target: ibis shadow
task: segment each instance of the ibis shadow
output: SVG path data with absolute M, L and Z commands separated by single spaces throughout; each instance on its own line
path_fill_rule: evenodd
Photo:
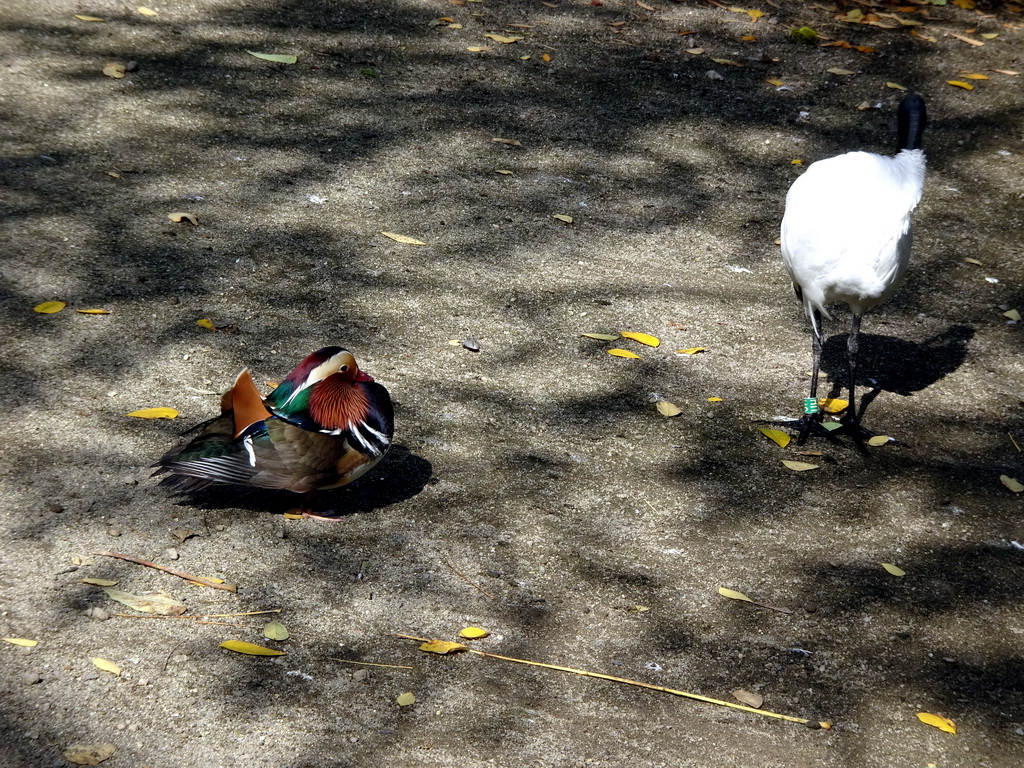
M 883 390 L 907 397 L 932 385 L 960 367 L 966 359 L 968 344 L 974 334 L 973 328 L 965 325 L 953 325 L 942 333 L 920 342 L 864 333 L 860 333 L 857 377 L 856 386 L 872 388 L 871 399 Z M 848 376 L 847 347 L 847 334 L 839 334 L 827 339 L 823 347 L 821 370 L 827 374 L 832 385 L 832 397 L 846 389 Z

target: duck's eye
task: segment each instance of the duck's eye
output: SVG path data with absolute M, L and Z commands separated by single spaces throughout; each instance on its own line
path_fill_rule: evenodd
M 347 372 L 347 371 L 349 368 L 349 367 L 347 364 L 342 366 L 341 365 L 340 372 Z

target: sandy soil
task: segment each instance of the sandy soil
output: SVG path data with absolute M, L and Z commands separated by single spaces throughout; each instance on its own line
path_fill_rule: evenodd
M 62 766 L 72 744 L 113 744 L 107 766 L 911 766 L 1024 765 L 1023 499 L 1000 484 L 1000 474 L 1022 479 L 1021 328 L 1002 313 L 1022 308 L 1023 78 L 992 70 L 1024 71 L 1021 10 L 1014 5 L 882 7 L 860 24 L 812 3 L 756 3 L 762 18 L 699 2 L 631 2 L 206 0 L 158 3 L 152 17 L 116 1 L 6 0 L 0 10 L 0 159 L 3 458 L 0 468 L 0 636 L 39 640 L 31 649 L 0 643 L 0 763 L 7 768 Z M 783 272 L 776 242 L 786 189 L 805 163 L 852 149 L 890 151 L 899 92 L 889 82 L 923 93 L 929 105 L 929 174 L 910 274 L 895 299 L 865 320 L 864 373 L 882 388 L 863 420 L 896 441 L 863 454 L 847 441 L 814 440 L 812 458 L 764 439 L 759 421 L 798 413 L 810 364 L 810 334 Z M 338 523 L 286 519 L 294 496 L 229 488 L 178 498 L 157 487 L 148 468 L 187 428 L 216 413 L 218 395 L 246 365 L 259 381 L 279 379 L 310 350 L 344 344 L 397 401 L 397 446 L 372 475 L 319 501 L 349 512 Z M 472 647 L 729 699 L 736 688 L 762 694 L 765 710 L 835 723 L 828 732 L 614 683 L 467 654 L 431 657 L 395 633 L 452 639 L 468 624 L 493 633 Z M 188 606 L 186 617 L 277 609 L 281 613 L 200 620 L 142 618 L 83 579 L 107 578 L 129 593 L 164 590 Z M 119 552 L 237 585 L 237 593 L 205 588 L 98 552 Z M 616 359 L 583 331 L 654 333 L 659 349 L 621 342 L 641 359 Z M 825 372 L 841 381 L 847 316 L 829 324 Z M 789 31 L 801 25 L 872 51 L 798 44 Z M 218 647 L 234 638 L 288 651 L 277 659 L 239 655 Z M 178 408 L 176 421 L 142 421 L 124 414 L 149 405 Z M 951 717 L 957 736 L 920 723 L 919 711 Z M 717 588 L 733 588 L 787 613 L 720 597 Z M 285 642 L 261 637 L 271 616 L 291 631 Z M 654 410 L 653 392 L 683 409 L 670 420 Z M 294 66 L 257 59 L 246 51 L 298 55 Z M 57 315 L 32 312 L 47 299 L 70 303 Z M 380 236 L 387 230 L 429 243 L 411 247 Z M 794 473 L 781 460 L 810 460 L 821 469 Z M 133 65 L 121 80 L 102 74 L 110 62 Z M 199 226 L 171 223 L 171 212 L 193 213 Z M 94 657 L 117 663 L 120 677 L 95 667 Z M 480 352 L 450 343 L 473 335 Z

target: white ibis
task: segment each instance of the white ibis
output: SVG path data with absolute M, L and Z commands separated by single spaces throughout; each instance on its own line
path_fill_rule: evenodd
M 858 440 L 866 433 L 860 428 L 855 398 L 855 382 L 859 331 L 863 313 L 886 301 L 901 283 L 909 261 L 912 237 L 912 213 L 922 196 L 926 161 L 920 142 L 926 122 L 925 102 L 918 94 L 909 94 L 899 104 L 897 155 L 887 156 L 862 151 L 852 152 L 815 162 L 791 185 L 781 226 L 782 255 L 796 294 L 812 324 L 813 365 L 810 392 L 803 417 L 796 422 L 799 430 L 798 444 L 803 444 L 811 430 L 821 431 L 821 414 L 817 412 L 817 387 L 822 347 L 821 315 L 831 319 L 825 305 L 840 302 L 847 304 L 852 312 L 852 327 L 848 340 L 850 404 L 842 426 Z

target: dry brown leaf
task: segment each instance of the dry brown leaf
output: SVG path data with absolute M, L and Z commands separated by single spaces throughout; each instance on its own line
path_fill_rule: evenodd
M 105 659 L 97 657 L 92 659 L 92 663 L 98 668 L 109 673 L 119 677 L 121 674 L 121 668 L 115 663 Z
M 764 697 L 759 694 L 742 689 L 736 689 L 731 692 L 732 696 L 745 705 L 758 709 L 763 705 Z
M 669 401 L 661 400 L 656 401 L 656 409 L 664 416 L 671 418 L 680 415 L 683 411 L 677 406 Z
M 821 465 L 817 465 L 803 462 L 788 460 L 783 460 L 781 464 L 794 471 L 801 472 L 819 469 Z
M 755 601 L 752 600 L 744 594 L 735 590 L 723 587 L 718 587 L 718 593 L 722 596 L 731 599 L 753 603 Z
M 522 145 L 520 141 L 515 139 L 501 138 L 492 138 L 492 142 L 510 146 L 520 147 Z
M 1012 492 L 1017 493 L 1024 491 L 1024 486 L 1019 481 L 1004 474 L 1005 475 L 1000 475 L 1000 482 Z
M 971 45 L 980 47 L 986 44 L 982 41 L 976 40 L 972 38 L 966 36 L 951 32 L 947 32 L 947 36 L 949 36 Z
M 711 60 L 716 63 L 735 67 L 740 68 L 744 67 L 745 65 L 739 62 L 733 60 L 720 58 L 716 58 L 712 57 Z
M 146 593 L 137 595 L 108 587 L 104 587 L 103 591 L 112 599 L 132 609 L 143 613 L 170 616 L 180 616 L 186 612 L 187 607 L 169 594 L 163 591 Z
M 485 37 L 499 43 L 506 44 L 514 43 L 525 38 L 518 36 L 506 36 L 495 34 L 485 34 L 484 37 Z
M 63 751 L 63 755 L 66 760 L 77 765 L 96 766 L 108 759 L 116 752 L 116 746 L 110 742 L 100 744 L 75 744 L 70 746 Z
M 91 577 L 80 580 L 81 584 L 96 586 L 107 587 L 116 586 L 118 582 L 115 580 L 104 579 L 100 578 Z
M 400 243 L 419 246 L 424 246 L 428 244 L 424 242 L 412 237 L 400 234 L 385 231 L 381 231 L 380 234 L 388 238 Z

